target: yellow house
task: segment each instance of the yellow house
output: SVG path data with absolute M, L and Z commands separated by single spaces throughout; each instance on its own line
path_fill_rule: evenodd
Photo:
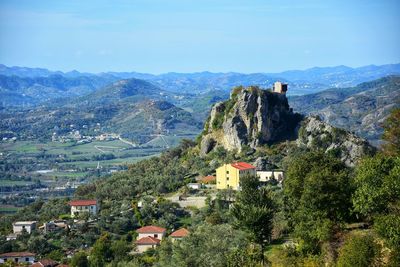
M 251 175 L 256 176 L 256 169 L 253 165 L 243 162 L 238 162 L 236 163 L 226 164 L 216 169 L 216 189 L 226 189 L 230 188 L 234 190 L 238 190 L 239 188 L 240 178 L 247 175 Z

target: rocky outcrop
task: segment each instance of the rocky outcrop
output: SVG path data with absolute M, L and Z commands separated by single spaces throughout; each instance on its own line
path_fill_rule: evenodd
M 211 111 L 210 117 L 205 126 L 202 138 L 201 147 L 201 153 L 206 154 L 211 151 L 214 147 L 221 146 L 228 150 L 234 150 L 241 151 L 244 146 L 255 148 L 260 145 L 288 139 L 295 137 L 295 129 L 302 116 L 297 114 L 293 114 L 289 107 L 285 94 L 274 93 L 270 91 L 260 89 L 257 87 L 238 87 L 233 90 L 229 100 L 225 102 L 215 104 Z
M 299 136 L 296 141 L 298 146 L 313 149 L 319 149 L 323 150 L 327 153 L 332 153 L 339 157 L 347 166 L 354 166 L 357 161 L 362 157 L 374 153 L 374 148 L 364 139 L 359 137 L 354 134 L 339 128 L 334 127 L 322 121 L 316 117 L 307 117 L 303 122 L 298 134 Z

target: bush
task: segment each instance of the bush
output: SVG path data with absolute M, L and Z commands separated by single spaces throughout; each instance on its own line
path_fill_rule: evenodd
M 357 234 L 349 237 L 341 248 L 339 254 L 337 265 L 339 267 L 369 266 L 374 266 L 377 262 L 378 257 L 379 259 L 381 247 L 375 242 L 374 238 L 370 235 L 365 235 Z

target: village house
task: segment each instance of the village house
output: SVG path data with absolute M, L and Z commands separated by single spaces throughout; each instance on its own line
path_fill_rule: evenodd
M 240 178 L 246 176 L 256 176 L 256 167 L 248 163 L 244 162 L 236 162 L 238 163 L 225 164 L 220 167 L 216 169 L 216 189 L 226 189 L 230 188 L 234 190 L 239 190 Z
M 6 253 L 0 254 L 0 264 L 3 264 L 9 262 L 20 264 L 33 264 L 35 261 L 35 254 L 30 252 L 8 252 L 10 253 Z
M 86 212 L 92 215 L 96 215 L 98 211 L 98 205 L 96 200 L 72 200 L 74 201 L 70 201 L 69 204 L 71 207 L 71 217 L 74 217 L 82 213 L 84 213 Z
M 45 233 L 53 232 L 58 231 L 64 229 L 68 229 L 68 225 L 65 220 L 56 220 L 52 221 L 46 222 L 41 226 L 38 228 L 43 231 Z
M 161 240 L 165 237 L 166 231 L 166 229 L 161 227 L 155 226 L 146 226 L 137 230 L 138 235 L 137 239 L 135 243 L 137 247 L 137 251 L 140 253 L 144 252 L 149 249 L 151 248 L 155 248 L 156 246 L 160 245 Z
M 180 240 L 185 237 L 190 233 L 186 228 L 182 228 L 180 229 L 179 229 L 173 232 L 170 236 L 172 242 L 174 242 L 178 240 Z
M 160 245 L 161 241 L 161 240 L 158 239 L 150 236 L 146 237 L 144 237 L 136 241 L 135 242 L 135 243 L 137 247 L 137 252 L 142 253 L 152 248 L 153 249 Z
M 139 240 L 141 238 L 150 236 L 161 240 L 165 237 L 166 231 L 166 229 L 161 227 L 155 226 L 145 226 L 141 228 L 140 228 L 136 231 L 138 234 L 138 235 L 137 239 Z
M 13 223 L 13 233 L 15 234 L 19 234 L 26 230 L 26 232 L 30 234 L 32 231 L 36 229 L 36 227 L 37 221 L 18 221 Z
M 270 171 L 257 171 L 256 173 L 259 178 L 260 182 L 267 182 L 273 180 L 271 179 L 275 179 L 278 183 L 282 183 L 282 182 L 284 178 L 284 172 L 281 170 L 272 170 Z

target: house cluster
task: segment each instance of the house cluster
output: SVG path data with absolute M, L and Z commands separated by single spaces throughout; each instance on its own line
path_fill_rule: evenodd
M 34 253 L 28 252 L 8 252 L 10 253 L 6 253 L 0 254 L 0 264 L 10 264 L 10 266 L 19 266 L 40 267 L 68 267 L 68 265 L 58 263 L 58 262 L 48 259 L 44 259 L 37 261 L 36 260 L 36 256 Z
M 260 182 L 266 182 L 274 180 L 281 184 L 284 178 L 284 173 L 282 170 L 262 171 L 257 171 L 255 166 L 245 162 L 237 162 L 235 163 L 225 164 L 220 167 L 216 169 L 216 189 L 227 189 L 240 190 L 240 181 L 241 177 L 248 176 L 257 176 Z
M 166 238 L 166 229 L 161 227 L 150 225 L 152 226 L 145 226 L 140 228 L 136 231 L 138 234 L 137 239 L 135 242 L 137 250 L 135 251 L 138 253 L 142 253 L 152 248 L 154 249 L 159 246 L 162 240 Z M 173 242 L 180 240 L 189 234 L 189 230 L 182 228 L 175 231 L 169 235 L 170 240 Z

